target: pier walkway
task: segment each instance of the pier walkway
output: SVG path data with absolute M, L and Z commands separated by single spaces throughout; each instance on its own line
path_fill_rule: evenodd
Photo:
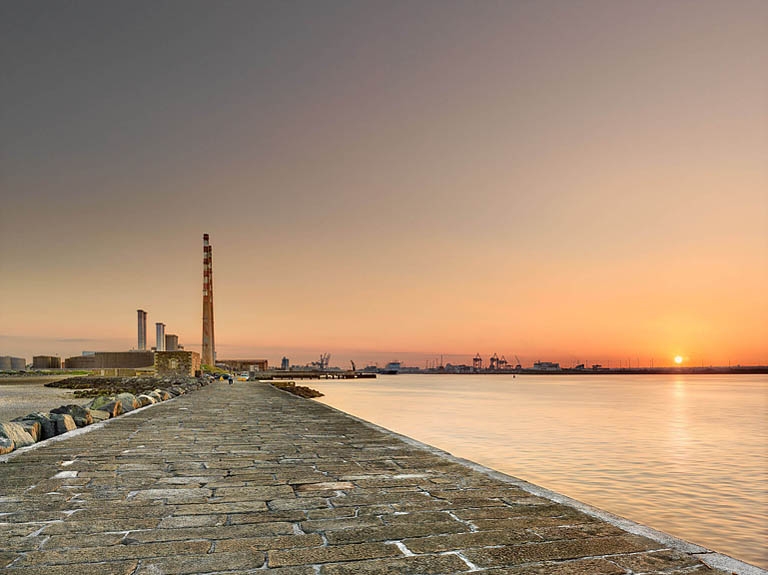
M 261 383 L 213 384 L 203 389 L 4 457 L 0 465 L 0 573 L 10 575 L 95 573 L 101 575 L 154 575 L 218 573 L 296 575 L 483 573 L 489 575 L 663 573 L 667 575 L 699 575 L 721 573 L 702 564 L 697 557 L 621 529 L 570 507 L 531 494 L 515 485 L 367 425 L 319 403 L 298 398 Z

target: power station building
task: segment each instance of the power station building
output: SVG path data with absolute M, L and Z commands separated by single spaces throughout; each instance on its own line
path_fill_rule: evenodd
M 70 357 L 65 360 L 65 367 L 73 369 L 115 369 L 120 368 L 133 369 L 150 367 L 154 365 L 154 353 L 151 351 L 128 351 L 126 352 L 97 352 L 92 355 L 86 355 Z
M 60 369 L 62 366 L 61 362 L 61 358 L 57 356 L 33 356 L 33 369 Z
M 14 357 L 10 356 L 0 356 L 0 370 L 5 371 L 20 371 L 26 369 L 26 362 L 25 358 Z

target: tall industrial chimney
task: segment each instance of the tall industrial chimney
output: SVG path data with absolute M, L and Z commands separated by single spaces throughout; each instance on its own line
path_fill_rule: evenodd
M 202 338 L 202 352 L 201 363 L 204 365 L 215 366 L 214 316 L 213 305 L 212 249 L 209 243 L 209 235 L 204 233 L 203 238 L 203 315 Z
M 165 323 L 156 322 L 156 351 L 165 351 Z
M 146 351 L 147 333 L 147 312 L 142 309 L 137 310 L 138 318 L 138 351 Z

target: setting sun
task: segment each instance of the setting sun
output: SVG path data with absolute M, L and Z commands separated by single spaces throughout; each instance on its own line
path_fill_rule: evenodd
M 683 362 L 683 357 L 679 355 L 676 355 L 674 359 L 675 363 L 679 365 L 680 364 Z

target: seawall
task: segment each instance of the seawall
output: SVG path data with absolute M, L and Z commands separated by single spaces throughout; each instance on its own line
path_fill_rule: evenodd
M 256 383 L 214 384 L 198 391 L 2 456 L 0 465 L 0 571 L 10 574 L 93 572 L 135 575 L 270 572 L 283 575 L 365 573 L 436 573 L 540 574 L 719 573 L 759 574 L 764 571 L 610 515 L 368 424 L 327 406 Z

